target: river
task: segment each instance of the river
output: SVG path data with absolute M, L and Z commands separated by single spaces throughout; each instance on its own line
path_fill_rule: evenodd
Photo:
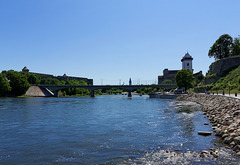
M 240 159 L 236 157 L 224 149 L 225 145 L 221 143 L 220 139 L 212 135 L 207 137 L 198 135 L 197 131 L 212 131 L 211 124 L 205 126 L 204 123 L 209 123 L 208 119 L 202 114 L 200 105 L 189 102 L 180 102 L 175 100 L 161 99 L 149 99 L 148 96 L 134 96 L 130 98 L 120 95 L 114 96 L 98 96 L 94 98 L 86 97 L 33 98 L 0 98 L 0 164 L 181 164 L 238 164 Z M 212 148 L 221 149 L 219 158 L 210 160 L 202 159 L 198 159 L 190 152 L 206 150 L 208 151 Z M 178 155 L 173 156 L 173 153 Z

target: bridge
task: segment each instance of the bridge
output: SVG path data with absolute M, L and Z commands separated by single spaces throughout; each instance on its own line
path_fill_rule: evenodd
M 160 84 L 158 85 L 89 85 L 91 86 L 83 85 L 37 85 L 38 87 L 48 89 L 54 91 L 54 96 L 58 96 L 58 91 L 63 89 L 72 88 L 82 88 L 87 89 L 91 91 L 90 94 L 91 97 L 95 97 L 95 95 L 94 90 L 101 89 L 109 89 L 114 88 L 123 89 L 128 91 L 128 97 L 129 97 L 133 96 L 131 94 L 132 91 L 142 88 L 148 88 L 150 87 L 160 89 L 168 89 L 166 90 L 172 89 L 177 87 L 177 85 L 175 84 Z

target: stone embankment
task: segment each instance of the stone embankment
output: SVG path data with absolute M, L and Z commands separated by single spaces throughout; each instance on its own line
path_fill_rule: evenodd
M 240 101 L 239 99 L 221 96 L 214 95 L 196 94 L 190 94 L 186 95 L 183 95 L 177 98 L 177 100 L 182 100 L 195 102 L 202 105 L 203 114 L 207 116 L 212 124 L 212 126 L 216 136 L 220 136 L 222 138 L 224 143 L 230 145 L 233 151 L 236 155 L 240 156 Z
M 41 88 L 37 86 L 30 86 L 28 90 L 26 91 L 25 95 L 33 97 L 53 97 L 54 95 L 52 92 L 47 89 Z

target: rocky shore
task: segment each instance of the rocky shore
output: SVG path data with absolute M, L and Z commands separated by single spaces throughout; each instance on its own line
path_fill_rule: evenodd
M 183 101 L 188 101 L 195 102 L 202 105 L 203 114 L 207 116 L 212 124 L 212 126 L 216 136 L 220 136 L 223 140 L 224 143 L 229 145 L 234 153 L 239 156 L 240 156 L 240 101 L 239 99 L 221 96 L 214 95 L 196 94 L 189 94 L 187 95 L 183 95 L 176 98 L 176 100 Z

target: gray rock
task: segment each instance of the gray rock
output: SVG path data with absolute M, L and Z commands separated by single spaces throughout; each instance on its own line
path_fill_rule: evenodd
M 224 140 L 225 145 L 226 144 L 230 144 L 233 140 L 233 138 L 229 136 L 230 137 L 226 137 Z
M 226 134 L 226 133 L 222 135 L 223 140 L 224 139 L 230 135 L 228 134 Z
M 215 123 L 213 123 L 212 126 L 217 126 L 217 124 Z M 208 125 L 208 124 L 207 123 L 207 125 Z
M 215 130 L 216 134 L 214 135 L 218 136 L 222 136 L 224 133 L 220 128 L 216 128 Z
M 240 136 L 236 137 L 234 139 L 235 144 L 238 145 L 240 144 Z
M 235 145 L 237 146 L 233 147 L 233 151 L 237 152 L 240 151 L 240 145 Z
M 226 131 L 228 131 L 228 133 L 233 133 L 235 130 L 235 128 L 230 128 Z
M 203 150 L 205 151 L 202 151 L 199 155 L 201 158 L 208 157 L 209 153 L 210 152 Z
M 240 115 L 240 110 L 238 110 L 234 112 L 233 115 L 233 116 L 237 116 Z
M 229 135 L 233 138 L 237 137 L 238 135 L 236 133 L 232 133 Z
M 233 140 L 230 144 L 231 147 L 233 148 L 235 146 L 235 142 Z
M 239 156 L 240 156 L 240 152 L 237 152 L 236 155 Z

